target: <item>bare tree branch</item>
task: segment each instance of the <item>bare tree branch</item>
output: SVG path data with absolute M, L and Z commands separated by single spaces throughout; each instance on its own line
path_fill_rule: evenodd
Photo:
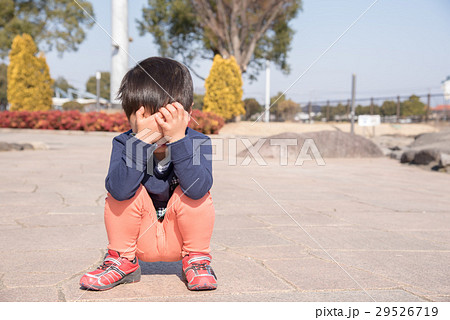
M 286 58 L 293 32 L 287 23 L 294 17 L 301 6 L 302 0 L 175 0 L 171 1 L 149 0 L 149 8 L 144 9 L 145 14 L 144 21 L 139 24 L 141 32 L 149 32 L 154 34 L 158 45 L 176 54 L 184 53 L 190 62 L 208 53 L 217 54 L 227 57 L 234 56 L 242 72 L 246 72 L 249 64 L 257 71 L 261 69 L 264 58 L 269 57 L 284 70 L 287 70 Z M 195 51 L 193 55 L 188 53 Z M 175 42 L 170 41 L 175 38 Z
M 245 51 L 245 55 L 240 62 L 241 69 L 246 67 L 250 61 L 257 43 L 258 41 L 265 33 L 268 29 L 277 16 L 281 11 L 283 7 L 289 1 L 287 0 L 282 1 L 274 1 L 274 5 L 271 11 L 270 15 L 264 23 L 264 17 L 259 21 L 258 25 L 259 27 L 257 32 L 253 35 L 252 39 L 249 44 Z M 245 68 L 243 71 L 245 72 Z

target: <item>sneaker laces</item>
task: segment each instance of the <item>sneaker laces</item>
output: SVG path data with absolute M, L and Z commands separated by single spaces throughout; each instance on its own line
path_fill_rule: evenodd
M 103 264 L 99 266 L 98 269 L 105 270 L 106 270 L 111 267 L 114 263 L 110 261 L 105 261 L 102 263 Z
M 205 263 L 192 263 L 192 268 L 195 270 L 209 270 L 210 268 L 209 264 Z
M 192 263 L 191 265 L 192 269 L 197 270 L 205 270 L 216 279 L 217 279 L 217 277 L 215 273 L 211 267 L 209 263 Z

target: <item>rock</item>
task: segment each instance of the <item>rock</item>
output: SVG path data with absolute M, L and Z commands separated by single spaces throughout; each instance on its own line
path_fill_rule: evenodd
M 448 165 L 450 168 L 450 154 L 445 153 L 441 153 L 440 155 L 439 166 L 443 168 L 447 167 Z
M 424 149 L 426 150 L 421 150 L 415 153 L 414 158 L 411 162 L 411 164 L 426 165 L 430 164 L 432 162 L 439 162 L 440 154 L 439 150 L 435 149 Z
M 414 158 L 417 151 L 413 150 L 408 150 L 404 152 L 403 152 L 400 158 L 400 162 L 403 163 L 408 163 L 412 162 Z
M 403 156 L 404 151 L 400 150 L 396 150 L 398 151 L 394 151 L 390 153 L 389 152 L 389 157 L 393 159 L 400 160 L 401 160 L 402 154 Z
M 433 170 L 442 171 L 449 171 L 446 169 L 450 164 L 450 131 L 427 133 L 416 136 L 415 140 L 410 144 L 409 149 L 403 152 L 400 158 L 400 163 L 407 163 L 425 166 L 427 166 Z
M 23 146 L 21 144 L 17 143 L 10 143 L 11 150 L 23 150 Z
M 34 150 L 48 150 L 49 148 L 49 146 L 42 142 L 38 141 L 33 141 L 35 142 L 30 142 L 30 143 L 32 146 Z
M 414 142 L 414 137 L 399 135 L 383 135 L 379 136 L 375 136 L 370 139 L 377 144 L 380 148 L 385 148 L 391 151 L 403 150 L 409 146 L 410 144 Z
M 17 151 L 28 150 L 32 150 L 36 149 L 33 144 L 29 143 L 14 143 L 0 142 L 0 151 L 11 151 L 15 150 Z
M 34 148 L 32 144 L 28 143 L 24 143 L 20 145 L 22 145 L 22 150 L 33 150 Z
M 9 151 L 11 150 L 11 146 L 7 143 L 5 142 L 1 142 L 0 140 L 0 151 Z
M 287 148 L 289 159 L 295 158 L 299 155 L 304 143 L 306 139 L 312 139 L 323 158 L 347 158 L 370 157 L 382 157 L 383 153 L 377 145 L 370 140 L 358 135 L 337 131 L 318 131 L 320 132 L 298 133 L 288 132 L 267 137 L 258 152 L 264 158 L 280 158 L 280 145 L 276 145 L 284 139 L 298 140 L 293 146 L 289 144 Z M 239 153 L 239 156 L 247 156 L 250 152 L 246 149 Z
M 413 149 L 419 150 L 426 149 L 437 149 L 445 153 L 450 154 L 450 131 L 446 131 L 442 132 L 428 133 L 418 135 L 414 141 L 410 146 Z

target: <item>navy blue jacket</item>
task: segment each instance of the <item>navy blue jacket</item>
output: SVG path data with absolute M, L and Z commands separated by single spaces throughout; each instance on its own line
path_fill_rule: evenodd
M 167 144 L 171 161 L 169 168 L 161 174 L 155 167 L 153 159 L 153 151 L 157 148 L 156 144 L 148 144 L 132 136 L 130 130 L 115 137 L 112 143 L 112 150 L 109 170 L 105 182 L 106 190 L 117 200 L 121 201 L 133 198 L 140 184 L 144 185 L 153 201 L 155 208 L 166 206 L 171 194 L 170 182 L 175 178 L 178 182 L 186 196 L 193 199 L 200 199 L 211 189 L 213 181 L 212 174 L 212 152 L 211 141 L 209 137 L 190 128 L 186 128 L 186 137 L 172 143 Z

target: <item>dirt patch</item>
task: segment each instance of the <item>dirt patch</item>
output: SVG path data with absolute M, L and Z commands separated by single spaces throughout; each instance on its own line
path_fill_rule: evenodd
M 271 122 L 267 123 L 261 122 L 239 121 L 241 122 L 227 123 L 220 131 L 220 135 L 249 136 L 257 136 L 262 137 L 272 135 L 280 134 L 285 132 L 302 133 L 322 131 L 335 131 L 350 132 L 351 128 L 350 123 L 324 122 L 316 122 L 311 124 L 307 123 L 289 122 Z M 355 133 L 367 137 L 372 137 L 375 132 L 375 136 L 387 135 L 415 136 L 422 133 L 435 132 L 440 130 L 431 124 L 395 124 L 384 123 L 374 128 L 365 127 L 361 127 L 355 124 Z

